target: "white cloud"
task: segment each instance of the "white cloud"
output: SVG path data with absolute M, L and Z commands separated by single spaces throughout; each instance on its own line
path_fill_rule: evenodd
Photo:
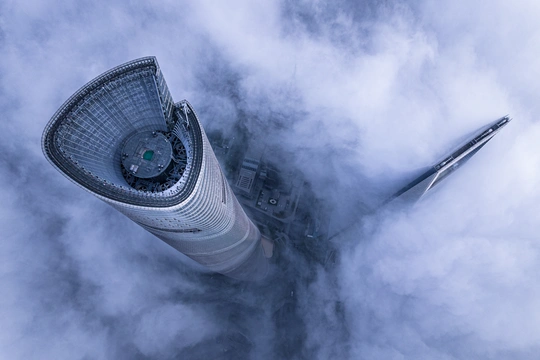
M 540 265 L 537 229 L 540 222 L 538 94 L 540 27 L 537 20 L 540 9 L 535 2 L 427 1 L 387 4 L 347 2 L 267 3 L 234 2 L 170 3 L 130 6 L 108 2 L 66 6 L 57 2 L 4 2 L 0 7 L 0 110 L 3 129 L 0 136 L 2 182 L 0 224 L 5 239 L 0 243 L 0 283 L 5 290 L 0 305 L 0 355 L 11 358 L 130 358 L 144 355 L 157 358 L 199 347 L 233 322 L 252 339 L 251 355 L 272 353 L 286 330 L 272 328 L 272 303 L 287 285 L 277 284 L 274 290 L 246 287 L 243 291 L 191 272 L 169 249 L 113 211 L 61 178 L 44 160 L 38 143 L 45 123 L 62 102 L 86 81 L 117 64 L 141 56 L 156 54 L 175 99 L 187 98 L 200 110 L 203 123 L 228 130 L 239 115 L 254 136 L 262 133 L 269 144 L 285 151 L 292 166 L 301 169 L 312 181 L 314 190 L 344 214 L 356 212 L 352 204 L 378 202 L 378 196 L 412 170 L 433 163 L 457 138 L 509 112 L 515 120 L 445 184 L 412 209 L 388 210 L 372 216 L 343 236 L 342 262 L 334 273 L 319 269 L 316 274 L 295 275 L 300 297 L 296 314 L 305 325 L 301 354 L 322 358 L 334 356 L 399 359 L 534 358 L 538 350 L 539 298 L 537 274 Z

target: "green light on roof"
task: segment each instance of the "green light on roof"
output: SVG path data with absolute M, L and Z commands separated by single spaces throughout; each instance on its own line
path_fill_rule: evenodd
M 146 150 L 143 155 L 143 159 L 150 161 L 152 160 L 154 155 L 154 151 L 150 150 Z

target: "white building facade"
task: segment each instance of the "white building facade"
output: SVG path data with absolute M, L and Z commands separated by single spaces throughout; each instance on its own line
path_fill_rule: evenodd
M 42 140 L 43 152 L 52 165 L 69 179 L 117 209 L 141 226 L 174 248 L 211 270 L 240 280 L 259 280 L 267 274 L 268 266 L 261 244 L 259 231 L 246 215 L 228 185 L 197 116 L 188 101 L 174 103 L 155 58 L 147 57 L 126 63 L 110 70 L 88 83 L 65 102 L 52 118 L 45 129 Z

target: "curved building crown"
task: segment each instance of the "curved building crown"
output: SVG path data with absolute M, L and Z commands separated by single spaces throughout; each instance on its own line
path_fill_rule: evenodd
M 240 279 L 259 279 L 267 273 L 267 262 L 262 251 L 259 231 L 246 215 L 228 185 L 197 116 L 190 104 L 186 100 L 174 104 L 155 57 L 146 57 L 115 67 L 89 82 L 68 99 L 54 115 L 45 128 L 42 140 L 43 152 L 52 165 L 72 181 L 100 198 L 173 247 L 212 270 Z

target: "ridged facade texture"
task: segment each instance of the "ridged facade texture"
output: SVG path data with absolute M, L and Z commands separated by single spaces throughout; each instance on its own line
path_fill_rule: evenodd
M 242 280 L 258 280 L 266 275 L 268 265 L 261 246 L 259 231 L 246 215 L 229 187 L 195 112 L 186 100 L 174 104 L 155 58 L 149 57 L 132 61 L 110 70 L 87 84 L 66 101 L 49 122 L 44 132 L 42 143 L 44 153 L 51 164 L 72 181 L 111 205 L 163 241 L 211 270 Z M 122 167 L 123 147 L 132 136 L 144 132 L 159 133 L 168 138 L 178 151 L 169 168 L 165 169 L 160 180 L 133 182 L 133 174 Z

